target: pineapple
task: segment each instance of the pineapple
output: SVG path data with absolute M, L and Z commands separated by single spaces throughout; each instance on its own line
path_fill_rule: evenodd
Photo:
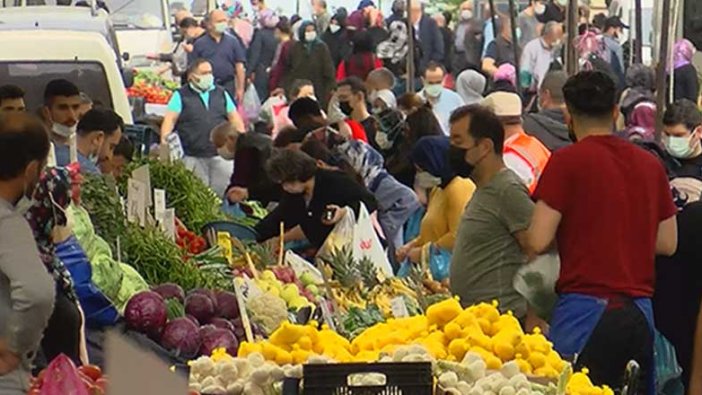
M 362 280 L 361 276 L 357 267 L 355 259 L 353 257 L 351 249 L 347 246 L 332 251 L 328 256 L 323 258 L 332 269 L 334 278 L 345 288 L 349 288 L 357 286 Z
M 358 263 L 358 270 L 362 279 L 363 283 L 367 290 L 371 290 L 380 284 L 378 276 L 378 271 L 371 259 L 367 257 L 363 257 Z

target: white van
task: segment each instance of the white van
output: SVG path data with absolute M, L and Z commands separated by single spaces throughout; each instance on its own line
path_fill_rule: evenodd
M 35 31 L 17 30 L 0 31 L 0 67 L 0 81 L 4 84 L 15 84 L 26 91 L 25 101 L 29 110 L 34 111 L 43 105 L 43 94 L 46 84 L 53 79 L 64 78 L 76 84 L 80 90 L 90 96 L 95 102 L 114 109 L 124 120 L 128 124 L 132 124 L 133 120 L 130 106 L 115 52 L 100 33 L 53 30 L 39 30 Z

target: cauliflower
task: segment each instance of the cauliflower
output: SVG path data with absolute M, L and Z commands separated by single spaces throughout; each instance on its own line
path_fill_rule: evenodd
M 252 298 L 247 301 L 247 309 L 251 314 L 251 320 L 261 326 L 264 331 L 269 335 L 283 323 L 288 320 L 288 311 L 285 301 L 274 295 L 269 293 L 263 293 Z
M 239 395 L 243 394 L 244 388 L 244 382 L 243 380 L 239 380 L 234 383 L 230 384 L 227 388 L 227 395 Z

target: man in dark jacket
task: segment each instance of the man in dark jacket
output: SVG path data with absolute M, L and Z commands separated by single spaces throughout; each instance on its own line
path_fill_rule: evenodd
M 562 89 L 568 77 L 566 73 L 562 71 L 551 71 L 546 74 L 538 94 L 539 106 L 540 111 L 536 113 L 531 113 L 524 117 L 523 127 L 526 133 L 537 138 L 552 152 L 571 144 L 567 125 L 565 123 L 564 113 L 565 105 Z
M 230 172 L 231 164 L 219 157 L 213 144 L 210 140 L 210 133 L 214 127 L 228 120 L 239 132 L 244 130 L 243 122 L 237 112 L 231 96 L 224 88 L 215 85 L 212 66 L 207 60 L 199 59 L 194 61 L 188 70 L 188 83 L 175 92 L 170 101 L 161 126 L 161 143 L 167 143 L 172 132 L 176 131 L 180 140 L 184 155 L 183 162 L 190 169 L 219 195 L 223 195 Z
M 412 1 L 410 12 L 410 17 L 415 35 L 418 39 L 421 52 L 421 58 L 419 62 L 419 71 L 423 72 L 429 63 L 433 61 L 439 63 L 443 63 L 445 56 L 443 38 L 440 30 L 435 20 L 424 14 L 424 5 L 417 1 Z

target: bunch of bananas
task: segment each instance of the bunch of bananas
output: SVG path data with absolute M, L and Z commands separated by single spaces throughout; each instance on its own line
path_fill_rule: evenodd
M 367 301 L 362 297 L 357 287 L 350 288 L 346 288 L 332 287 L 332 294 L 339 308 L 346 311 L 353 307 L 365 309 L 367 305 Z

